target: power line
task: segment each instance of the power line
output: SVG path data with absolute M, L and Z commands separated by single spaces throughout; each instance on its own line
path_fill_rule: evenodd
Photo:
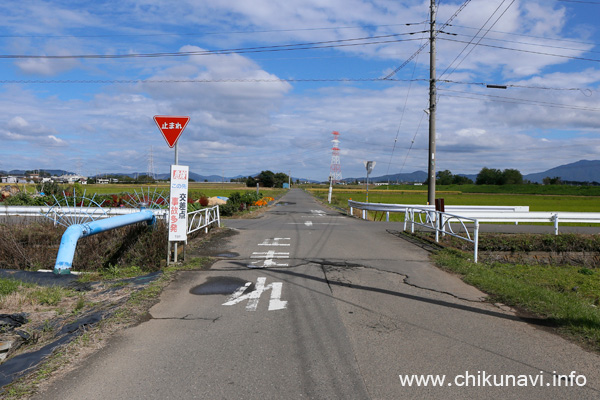
M 299 32 L 306 31 L 333 30 L 355 29 L 378 28 L 386 27 L 409 26 L 422 24 L 422 22 L 415 22 L 413 23 L 390 24 L 378 25 L 365 25 L 329 27 L 304 28 L 290 29 L 259 30 L 243 31 L 226 31 L 206 32 L 192 33 L 188 32 L 176 33 L 156 33 L 108 34 L 86 35 L 0 35 L 0 38 L 45 38 L 49 39 L 58 38 L 100 38 L 123 37 L 149 37 L 172 36 L 192 36 L 215 35 L 244 34 L 269 33 Z
M 541 36 L 527 34 L 508 32 L 504 31 L 490 30 L 490 32 L 494 33 L 498 33 L 506 35 L 528 37 L 546 40 L 547 41 L 551 40 L 552 41 L 560 41 L 592 45 L 596 45 L 596 43 L 576 40 L 570 39 L 556 38 L 552 38 Z M 475 30 L 480 28 L 471 27 L 460 25 L 449 25 L 455 27 Z M 500 40 L 498 39 L 488 39 L 489 40 Z
M 470 99 L 479 100 L 483 97 L 494 99 L 493 101 L 508 103 L 545 106 L 559 108 L 572 109 L 577 110 L 599 112 L 600 108 L 582 107 L 542 101 L 516 98 L 492 95 L 481 94 L 469 92 L 458 91 L 447 89 L 439 88 L 440 91 L 456 93 L 467 94 L 473 96 L 480 96 L 478 97 L 472 97 L 452 95 L 448 95 L 444 94 L 445 97 L 453 97 Z
M 418 40 L 421 39 L 400 39 L 385 41 L 380 41 L 357 43 L 346 43 L 349 42 L 388 38 L 414 34 L 423 32 L 413 32 L 409 33 L 404 33 L 347 39 L 282 45 L 251 47 L 247 48 L 227 49 L 209 50 L 181 52 L 141 53 L 119 54 L 92 54 L 70 55 L 0 55 L 0 59 L 106 59 L 139 58 L 174 57 L 201 55 L 228 54 L 235 54 L 269 52 L 297 50 L 306 50 L 322 48 L 327 48 L 355 46 Z
M 600 2 L 589 1 L 573 0 L 556 0 L 559 1 L 573 3 L 578 3 L 589 4 L 600 5 Z
M 427 81 L 427 79 L 394 79 L 372 78 L 314 78 L 306 79 L 292 78 L 286 79 L 282 78 L 278 79 L 243 79 L 226 78 L 224 79 L 127 79 L 112 79 L 102 80 L 98 79 L 80 80 L 73 79 L 69 80 L 0 80 L 0 84 L 125 84 L 142 83 L 146 84 L 165 83 L 267 83 L 290 82 L 406 82 Z
M 527 53 L 541 55 L 551 56 L 570 59 L 583 61 L 600 62 L 600 59 L 595 59 L 583 57 L 570 56 L 550 53 L 541 52 L 537 51 L 521 49 L 505 47 L 487 44 L 479 44 L 479 46 L 508 50 Z M 439 39 L 449 41 L 455 42 L 462 43 L 468 43 L 468 42 L 455 39 L 443 38 Z
M 579 91 L 587 96 L 591 95 L 591 89 L 573 88 L 557 87 L 529 85 L 505 84 L 495 84 L 492 86 L 497 86 L 509 88 L 518 88 L 525 89 L 544 90 L 567 91 Z M 492 84 L 480 82 L 465 82 L 449 80 L 440 80 L 440 82 L 450 83 L 455 84 L 468 85 L 489 86 Z
M 600 53 L 599 51 L 577 48 L 566 47 L 549 45 L 549 44 L 536 43 L 517 41 L 503 39 L 485 38 L 485 40 L 501 42 L 510 43 L 529 45 L 533 46 L 551 48 L 559 49 L 563 50 L 582 51 L 593 53 Z M 466 35 L 456 34 L 456 36 L 468 36 Z M 582 44 L 586 42 L 584 42 L 577 42 Z M 587 43 L 593 45 L 593 43 Z
M 399 71 L 411 61 L 422 51 L 428 46 L 427 42 L 417 49 L 417 51 L 410 56 L 407 60 L 394 70 L 390 73 L 383 78 L 388 79 L 395 75 Z M 442 26 L 435 34 L 436 37 L 445 27 L 449 25 L 451 21 L 455 19 L 462 10 L 469 4 L 471 0 L 466 0 L 459 8 Z
M 400 120 L 394 141 L 387 168 L 386 175 L 389 175 L 389 169 L 390 169 L 398 138 L 400 129 L 403 121 L 410 92 L 412 88 L 412 81 L 408 88 L 400 118 Z M 411 75 L 411 79 L 413 79 L 415 74 L 417 63 L 415 62 L 413 66 L 412 74 Z M 424 37 L 421 38 L 424 39 Z M 389 180 L 388 183 L 389 185 Z
M 484 33 L 479 39 L 475 45 L 471 47 L 467 54 L 462 58 L 449 74 L 450 76 L 454 72 L 471 53 L 476 46 L 480 44 L 481 40 L 489 33 L 489 29 L 493 28 L 495 25 L 502 17 L 514 3 L 517 0 L 513 0 L 505 9 L 491 26 Z M 503 0 L 502 3 L 498 6 L 473 37 L 465 46 L 457 56 L 449 65 L 443 72 L 440 77 L 444 75 L 448 70 L 459 58 L 463 53 L 476 38 L 483 29 L 505 2 L 507 0 Z

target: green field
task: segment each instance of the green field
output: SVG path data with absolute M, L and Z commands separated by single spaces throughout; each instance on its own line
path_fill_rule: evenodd
M 600 188 L 588 187 L 587 195 L 582 195 L 581 187 L 563 186 L 548 187 L 540 185 L 521 185 L 520 193 L 511 193 L 510 190 L 519 191 L 515 187 L 485 186 L 470 185 L 454 186 L 437 186 L 436 197 L 444 199 L 445 205 L 487 205 L 510 206 L 529 206 L 530 211 L 560 211 L 583 212 L 600 212 Z M 408 204 L 427 205 L 427 195 L 426 186 L 396 186 L 389 189 L 369 188 L 369 203 Z M 366 202 L 366 191 L 364 187 L 346 187 L 334 187 L 332 197 L 332 205 L 342 208 L 349 209 L 347 203 L 349 199 L 361 202 Z M 307 188 L 306 190 L 323 200 L 327 201 L 328 189 L 323 186 Z M 393 220 L 401 220 L 402 215 L 396 214 L 389 217 Z M 377 216 L 372 212 L 370 218 L 380 217 L 381 213 Z M 484 192 L 470 192 L 478 189 Z M 460 191 L 461 187 L 468 191 Z M 550 189 L 554 189 L 557 193 L 553 193 Z
M 163 196 L 168 197 L 169 193 L 169 183 L 165 182 L 148 185 L 124 184 L 100 184 L 78 185 L 78 193 L 85 191 L 86 197 L 91 198 L 94 194 L 103 195 L 107 195 L 129 193 L 134 194 L 134 192 L 141 193 L 142 189 L 146 194 L 149 189 L 152 194 L 155 190 L 159 195 L 162 191 Z M 196 200 L 203 196 L 208 197 L 220 196 L 229 197 L 231 193 L 238 192 L 242 193 L 249 192 L 256 192 L 256 188 L 248 188 L 245 184 L 235 183 L 201 183 L 191 182 L 189 185 L 188 195 L 190 199 Z M 286 189 L 270 188 L 266 188 L 260 187 L 260 193 L 265 196 L 276 197 L 286 191 Z M 18 185 L 29 193 L 35 193 L 35 185 Z M 63 185 L 63 190 L 71 192 L 73 189 L 73 185 Z

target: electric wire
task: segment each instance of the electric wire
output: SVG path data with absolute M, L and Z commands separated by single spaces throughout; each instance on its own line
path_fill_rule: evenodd
M 541 55 L 550 56 L 569 59 L 584 61 L 596 62 L 600 62 L 600 59 L 596 59 L 584 57 L 571 56 L 551 53 L 541 52 L 537 51 L 506 47 L 487 44 L 479 44 L 479 46 L 494 48 L 498 49 L 515 51 L 520 52 Z M 455 39 L 443 38 L 438 39 L 443 40 L 461 43 L 468 43 L 468 42 Z
M 509 32 L 504 31 L 490 30 L 490 32 L 495 33 L 499 33 L 505 35 L 517 36 L 541 39 L 545 41 L 570 42 L 575 43 L 593 45 L 597 43 L 578 40 L 558 38 L 554 37 L 547 37 L 528 34 Z M 480 29 L 478 28 L 465 26 L 463 25 L 451 25 L 449 26 L 460 28 L 475 30 Z M 487 38 L 491 41 L 492 39 Z
M 410 62 L 421 52 L 427 47 L 427 42 L 421 46 L 403 63 L 398 67 L 394 69 L 394 70 L 384 77 L 384 79 L 388 79 L 393 76 L 403 68 Z M 472 0 L 466 0 L 459 8 L 434 34 L 437 37 L 439 33 L 455 19 L 458 15 Z
M 410 82 L 407 91 L 398 126 L 391 153 L 386 172 L 386 175 L 389 175 L 389 172 L 393 158 L 400 130 L 404 117 L 407 105 L 408 100 L 412 87 L 412 82 Z M 417 61 L 415 61 L 411 75 L 411 79 L 413 79 L 416 71 Z M 439 8 L 439 2 L 438 5 Z M 421 38 L 424 39 L 424 37 Z M 389 185 L 389 179 L 388 182 Z M 418 55 L 417 58 L 418 60 Z
M 399 174 L 401 174 L 404 169 L 410 153 L 412 149 L 415 142 L 417 136 L 420 130 L 421 125 L 423 121 L 425 113 L 423 114 L 422 114 L 418 125 L 410 145 L 408 149 L 402 165 L 398 173 Z
M 582 51 L 590 53 L 600 53 L 600 51 L 569 47 L 557 46 L 541 43 L 537 43 L 517 41 L 511 40 L 501 39 L 489 38 L 485 38 L 485 40 L 492 41 L 510 43 L 528 45 L 532 46 L 550 48 L 563 50 Z M 456 34 L 456 36 L 467 36 L 469 35 Z M 593 43 L 588 43 L 591 44 Z
M 534 100 L 493 95 L 459 91 L 448 89 L 440 88 L 440 91 L 446 92 L 466 94 L 470 96 L 480 96 L 478 97 L 470 97 L 444 94 L 445 97 L 453 97 L 471 99 L 481 100 L 481 97 L 489 98 L 493 101 L 508 103 L 531 105 L 536 105 L 559 108 L 571 109 L 585 111 L 599 112 L 600 108 L 597 108 L 569 105 L 544 101 Z
M 385 82 L 387 83 L 392 82 L 427 81 L 427 79 L 394 79 L 372 78 L 275 78 L 271 79 L 225 78 L 223 79 L 108 79 L 104 80 L 100 79 L 85 79 L 79 80 L 75 79 L 61 80 L 48 80 L 42 79 L 20 80 L 0 80 L 0 84 L 6 84 L 10 83 L 19 84 L 130 84 L 139 83 L 143 84 L 176 83 L 269 83 L 292 82 Z
M 288 29 L 257 30 L 247 31 L 226 31 L 206 32 L 192 33 L 188 32 L 176 33 L 143 33 L 121 34 L 108 34 L 86 35 L 78 35 L 74 34 L 66 35 L 0 35 L 0 38 L 42 38 L 46 39 L 61 38 L 101 38 L 124 37 L 149 37 L 172 36 L 186 36 L 191 37 L 195 36 L 212 35 L 246 34 L 267 33 L 301 32 L 306 31 L 333 30 L 358 29 L 405 26 L 409 26 L 422 24 L 422 22 L 415 22 L 411 23 L 390 24 L 376 25 L 365 25 L 329 27 L 306 28 Z
M 600 5 L 600 2 L 589 1 L 575 0 L 556 0 L 559 1 L 573 3 L 580 3 L 587 4 Z
M 502 1 L 490 16 L 484 23 L 469 42 L 450 64 L 448 66 L 440 76 L 442 78 L 445 74 L 467 49 L 477 37 L 479 34 L 507 0 L 502 0 Z M 480 43 L 483 38 L 489 33 L 489 29 L 493 28 L 496 24 L 514 3 L 517 0 L 513 0 L 504 10 L 500 15 L 489 28 L 484 33 L 479 39 L 475 45 L 471 47 L 467 54 L 459 61 L 457 65 L 453 67 L 452 71 L 447 75 L 452 75 L 456 70 L 462 63 L 472 52 Z
M 411 32 L 409 33 L 404 33 L 384 35 L 347 39 L 291 44 L 242 48 L 209 50 L 180 52 L 137 53 L 121 54 L 91 54 L 69 55 L 27 55 L 23 54 L 11 55 L 0 55 L 0 59 L 114 59 L 137 58 L 179 57 L 221 54 L 237 54 L 271 52 L 305 50 L 368 45 L 418 40 L 421 39 L 406 39 L 384 40 L 373 41 L 358 43 L 348 43 L 348 42 L 390 38 L 421 33 L 423 32 Z

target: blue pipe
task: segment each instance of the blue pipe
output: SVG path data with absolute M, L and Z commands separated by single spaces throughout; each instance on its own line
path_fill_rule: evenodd
M 140 222 L 147 222 L 149 226 L 155 223 L 155 215 L 149 210 L 143 210 L 139 212 L 95 221 L 88 223 L 71 225 L 67 228 L 62 237 L 53 273 L 57 275 L 70 274 L 70 268 L 71 268 L 78 240 L 81 238 Z

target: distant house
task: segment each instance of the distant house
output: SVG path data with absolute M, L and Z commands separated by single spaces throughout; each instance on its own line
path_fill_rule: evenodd
M 77 182 L 82 183 L 83 181 L 87 181 L 87 177 L 82 176 L 73 174 L 74 175 L 63 175 L 57 178 L 60 182 L 67 183 L 71 184 Z
M 5 176 L 7 177 L 2 177 L 1 180 L 2 183 L 16 183 L 18 182 L 18 178 L 14 176 Z
M 110 180 L 105 178 L 97 178 L 96 181 L 96 183 L 101 184 L 108 184 Z

